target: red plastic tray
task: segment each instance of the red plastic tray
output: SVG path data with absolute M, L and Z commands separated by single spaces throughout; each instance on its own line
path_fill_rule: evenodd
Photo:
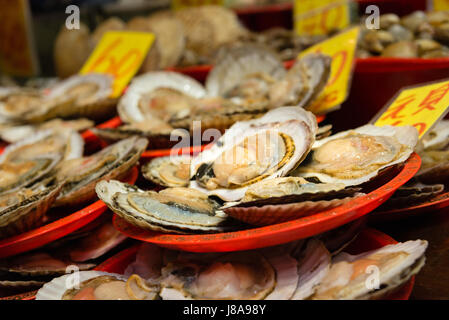
M 312 236 L 348 223 L 372 211 L 384 202 L 402 185 L 414 176 L 419 169 L 421 161 L 417 154 L 413 154 L 398 174 L 392 180 L 366 195 L 357 198 L 339 207 L 295 220 L 269 226 L 233 232 L 213 234 L 187 235 L 164 234 L 146 230 L 133 226 L 114 214 L 113 222 L 116 228 L 129 237 L 173 249 L 195 252 L 220 252 L 246 250 L 276 245 Z
M 19 235 L 4 239 L 0 241 L 0 258 L 4 258 L 35 249 L 65 236 L 89 223 L 106 211 L 107 207 L 101 200 L 97 200 L 97 201 L 78 211 L 63 218 L 33 230 L 23 233 Z M 135 166 L 131 172 L 130 176 L 124 180 L 129 183 L 133 183 L 137 180 L 138 174 L 138 170 Z
M 374 211 L 369 217 L 369 221 L 374 223 L 383 222 L 387 222 L 394 221 L 414 216 L 431 212 L 435 212 L 439 210 L 449 206 L 449 192 L 444 192 L 421 204 L 409 207 L 384 211 Z
M 358 235 L 357 239 L 344 250 L 352 254 L 356 254 L 375 249 L 391 244 L 398 243 L 396 241 L 387 235 L 379 231 L 372 229 L 365 229 Z M 105 261 L 95 268 L 95 270 L 107 272 L 123 274 L 127 266 L 134 261 L 139 245 L 136 245 L 125 250 Z M 407 300 L 409 297 L 412 291 L 414 283 L 414 276 L 413 278 L 392 294 L 385 298 L 389 300 Z

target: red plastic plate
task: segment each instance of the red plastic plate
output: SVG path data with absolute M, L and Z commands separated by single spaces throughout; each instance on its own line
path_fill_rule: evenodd
M 374 229 L 364 229 L 358 236 L 356 240 L 351 243 L 344 251 L 348 252 L 352 254 L 356 254 L 383 247 L 384 246 L 397 243 L 394 239 L 383 233 Z M 134 261 L 140 245 L 135 245 L 115 255 L 97 266 L 94 270 L 106 272 L 123 274 L 127 266 Z M 385 300 L 408 300 L 413 289 L 415 277 L 412 277 L 407 283 L 385 298 Z M 36 291 L 26 293 L 4 298 L 0 298 L 0 300 L 30 300 L 34 299 Z
M 449 192 L 444 192 L 421 204 L 409 207 L 384 211 L 375 211 L 370 215 L 369 220 L 372 222 L 382 222 L 393 221 L 402 219 L 430 212 L 434 212 L 449 206 Z
M 356 240 L 351 243 L 344 251 L 348 252 L 352 254 L 357 254 L 382 247 L 391 244 L 397 243 L 398 242 L 387 235 L 379 231 L 372 229 L 364 229 L 358 236 Z M 95 270 L 107 272 L 123 274 L 127 266 L 134 261 L 139 245 L 136 245 L 125 250 L 105 261 L 95 268 Z M 400 288 L 386 298 L 389 300 L 407 300 L 409 297 L 412 291 L 414 283 L 414 277 Z
M 117 116 L 107 121 L 96 126 L 96 127 L 101 129 L 104 128 L 115 128 L 119 126 L 122 123 L 120 118 Z M 87 130 L 82 133 L 83 138 L 86 143 L 90 143 L 98 140 L 99 139 L 92 131 L 88 130 Z
M 0 241 L 0 258 L 3 258 L 18 254 L 35 249 L 65 236 L 89 223 L 106 211 L 107 207 L 102 201 L 98 200 L 90 205 L 70 215 L 38 228 Z M 138 170 L 135 166 L 131 172 L 129 177 L 124 180 L 129 183 L 133 183 L 137 180 L 138 174 Z
M 354 220 L 372 211 L 384 202 L 401 186 L 414 176 L 419 169 L 421 160 L 417 154 L 413 154 L 394 178 L 379 188 L 363 196 L 357 198 L 339 207 L 295 220 L 269 226 L 233 232 L 213 234 L 188 235 L 163 234 L 146 230 L 133 226 L 114 214 L 113 222 L 116 228 L 129 237 L 173 249 L 195 252 L 218 252 L 247 250 L 280 244 L 312 236 L 330 230 Z

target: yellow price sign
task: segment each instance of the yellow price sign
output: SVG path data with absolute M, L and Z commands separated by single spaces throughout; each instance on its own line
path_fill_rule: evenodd
M 112 97 L 116 97 L 120 96 L 126 86 L 140 67 L 155 39 L 154 34 L 142 32 L 133 32 L 112 31 L 106 32 L 80 71 L 81 74 L 94 73 L 105 73 L 114 76 L 114 87 Z
M 205 5 L 219 5 L 224 6 L 225 2 L 225 0 L 172 0 L 172 9 L 176 10 L 188 7 L 193 7 Z
M 418 130 L 420 138 L 426 134 L 432 127 L 435 124 L 449 111 L 449 78 L 448 80 L 429 83 L 423 85 L 405 88 L 400 91 L 374 118 L 371 122 L 378 126 L 389 125 L 397 126 L 412 125 Z
M 350 16 L 350 0 L 295 0 L 294 7 L 294 25 L 296 33 L 300 35 L 305 34 L 316 35 L 327 34 L 332 30 L 340 30 L 349 26 L 351 21 Z
M 330 77 L 326 86 L 321 94 L 318 98 L 308 109 L 316 114 L 323 114 L 337 107 L 346 100 L 349 90 L 351 82 L 353 70 L 354 60 L 360 28 L 356 27 L 350 29 L 316 45 L 311 47 L 300 53 L 299 58 L 311 53 L 322 53 L 328 55 L 332 58 L 331 67 L 331 72 Z
M 448 11 L 449 9 L 449 0 L 433 0 L 432 2 L 433 10 L 436 11 Z

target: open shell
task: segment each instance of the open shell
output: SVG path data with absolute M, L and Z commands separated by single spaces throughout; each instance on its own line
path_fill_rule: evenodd
M 236 227 L 223 213 L 218 210 L 219 204 L 212 200 L 208 199 L 206 195 L 196 190 L 185 188 L 171 188 L 162 190 L 158 193 L 151 191 L 144 191 L 132 186 L 112 180 L 111 182 L 103 181 L 97 184 L 96 189 L 97 194 L 102 201 L 106 203 L 111 210 L 130 223 L 142 228 L 157 231 L 176 233 L 189 233 L 196 232 L 209 233 L 225 231 Z
M 173 72 L 158 71 L 156 72 L 150 72 L 134 78 L 126 92 L 120 100 L 118 104 L 118 112 L 122 120 L 129 123 L 140 122 L 147 120 L 139 107 L 139 103 L 143 96 L 149 94 L 159 88 L 171 89 L 192 98 L 200 98 L 205 96 L 206 92 L 203 86 L 198 82 L 192 78 Z
M 85 75 L 75 75 L 51 87 L 50 92 L 46 95 L 46 100 L 54 102 L 54 106 L 43 114 L 32 115 L 32 117 L 29 121 L 35 122 L 57 117 L 85 117 L 96 120 L 106 119 L 115 113 L 116 99 L 110 97 L 113 92 L 113 77 L 105 74 L 90 73 Z
M 423 240 L 415 240 L 386 246 L 382 248 L 367 252 L 354 256 L 348 254 L 344 252 L 335 257 L 329 271 L 318 287 L 312 299 L 320 300 L 323 299 L 371 299 L 379 297 L 396 288 L 407 281 L 423 267 L 425 259 L 424 254 L 427 247 L 427 241 Z M 369 279 L 376 275 L 372 271 L 377 269 L 378 281 L 378 286 Z
M 315 178 L 324 183 L 342 183 L 346 186 L 359 185 L 376 177 L 381 170 L 395 165 L 404 163 L 412 153 L 418 141 L 418 132 L 414 127 L 408 126 L 397 127 L 389 126 L 377 127 L 373 125 L 366 125 L 359 128 L 339 133 L 315 142 L 308 158 L 292 175 L 307 178 Z
M 298 107 L 285 107 L 272 110 L 259 119 L 236 123 L 211 147 L 192 159 L 190 174 L 196 179 L 190 182 L 190 186 L 211 195 L 215 195 L 226 201 L 236 201 L 242 199 L 248 186 L 264 179 L 271 179 L 284 176 L 297 167 L 308 153 L 314 140 L 317 128 L 316 119 L 312 114 Z M 264 155 L 270 162 L 265 166 L 272 165 L 264 172 L 260 173 L 259 167 L 252 167 L 245 163 L 245 159 L 239 159 L 239 155 L 246 156 L 244 152 L 237 152 L 241 149 L 245 150 L 256 147 L 255 156 Z M 270 138 L 266 145 L 263 144 L 264 140 Z M 240 172 L 245 173 L 244 177 L 240 177 Z M 262 163 L 264 159 L 257 159 Z M 221 176 L 227 180 L 222 181 Z M 231 173 L 225 173 L 229 169 Z M 250 150 L 247 154 L 251 156 Z
M 189 185 L 191 156 L 169 156 L 167 157 L 160 157 L 154 159 L 142 166 L 142 173 L 145 178 L 159 185 L 167 187 L 185 187 Z

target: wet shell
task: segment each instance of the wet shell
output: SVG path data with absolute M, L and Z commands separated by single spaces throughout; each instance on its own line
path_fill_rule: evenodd
M 191 156 L 169 156 L 167 157 L 162 157 L 154 159 L 142 166 L 142 173 L 145 178 L 159 185 L 167 187 L 185 187 L 189 185 L 190 175 L 190 166 Z
M 248 186 L 264 179 L 271 179 L 284 176 L 297 167 L 307 154 L 315 138 L 317 128 L 316 119 L 314 115 L 300 108 L 294 107 L 285 107 L 272 110 L 259 119 L 236 123 L 211 147 L 192 159 L 190 173 L 196 179 L 190 183 L 190 188 L 195 188 L 210 195 L 215 195 L 226 201 L 236 201 L 242 199 Z M 252 162 L 250 157 L 256 157 L 257 162 Z M 257 158 L 261 155 L 265 156 L 263 159 Z
M 343 300 L 354 299 L 371 299 L 381 297 L 390 291 L 396 288 L 407 281 L 423 267 L 425 259 L 424 254 L 428 244 L 426 240 L 415 240 L 386 246 L 382 248 L 354 256 L 344 253 L 339 254 L 333 261 L 330 270 L 321 282 L 312 298 L 316 300 L 331 299 Z M 373 268 L 377 268 L 379 277 L 379 284 L 378 288 L 368 286 L 369 276 L 373 274 Z
M 395 127 L 389 126 L 377 127 L 373 125 L 366 125 L 357 129 L 339 133 L 315 142 L 308 158 L 292 175 L 306 178 L 315 178 L 324 183 L 343 183 L 347 186 L 359 185 L 376 177 L 381 170 L 406 161 L 412 153 L 418 141 L 418 133 L 416 129 L 410 126 Z
M 148 142 L 145 138 L 132 137 L 121 141 L 104 149 L 93 155 L 88 157 L 66 161 L 60 164 L 56 175 L 57 181 L 66 182 L 53 206 L 73 205 L 85 202 L 95 197 L 95 186 L 100 180 L 119 179 L 124 178 L 129 172 L 139 159 L 141 154 L 146 148 Z

